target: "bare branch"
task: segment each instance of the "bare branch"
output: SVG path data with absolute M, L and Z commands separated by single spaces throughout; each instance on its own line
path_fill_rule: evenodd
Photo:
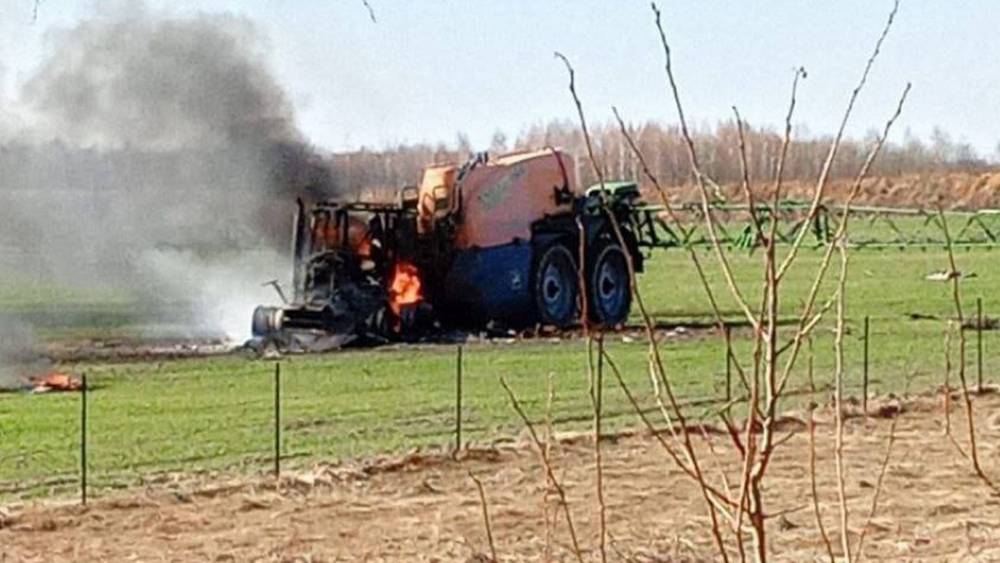
M 950 270 L 949 274 L 959 339 L 959 362 L 958 373 L 961 385 L 966 417 L 971 461 L 975 472 L 984 483 L 996 492 L 1000 492 L 998 488 L 986 474 L 981 466 L 978 455 L 973 407 L 966 377 L 966 340 L 964 328 L 964 315 L 962 306 L 961 287 L 961 275 L 956 264 L 952 240 L 943 211 L 939 207 L 938 214 L 940 224 L 945 238 Z
M 742 187 L 748 206 L 748 210 L 755 233 L 755 243 L 758 244 L 763 241 L 763 234 L 760 220 L 758 216 L 756 203 L 750 179 L 743 120 L 736 106 L 732 107 L 736 119 L 738 138 L 738 146 L 740 158 L 740 165 L 742 177 Z
M 836 242 L 839 252 L 841 269 L 838 279 L 837 313 L 835 339 L 834 345 L 835 349 L 835 390 L 834 399 L 836 433 L 834 450 L 837 481 L 837 489 L 840 509 L 841 545 L 845 561 L 850 563 L 851 555 L 848 528 L 849 513 L 846 500 L 844 466 L 843 459 L 843 401 L 844 353 L 843 338 L 845 333 L 846 293 L 846 283 L 849 260 L 845 240 L 841 239 Z
M 779 281 L 776 276 L 776 237 L 777 199 L 771 209 L 771 226 L 767 237 L 760 235 L 758 226 L 758 239 L 765 245 L 764 262 L 765 277 L 762 289 L 758 317 L 766 325 L 755 330 L 754 359 L 754 369 L 746 437 L 748 455 L 744 457 L 741 478 L 740 512 L 737 517 L 737 541 L 742 545 L 742 530 L 740 525 L 744 503 L 751 523 L 758 560 L 766 559 L 766 536 L 761 490 L 763 479 L 774 449 L 780 444 L 774 441 L 774 423 L 777 399 L 780 394 L 776 392 L 776 365 L 779 352 L 777 344 Z M 797 69 L 793 84 L 782 151 L 787 152 L 791 130 L 791 117 L 794 111 L 799 73 Z M 742 128 L 742 123 L 739 127 L 741 158 L 748 198 L 752 198 L 752 189 L 748 178 Z M 759 415 L 762 419 L 762 445 L 758 452 L 753 431 Z M 764 367 L 764 392 L 767 399 L 765 412 L 760 414 L 761 376 L 762 359 Z M 783 161 L 776 176 L 775 192 L 780 194 Z M 740 116 L 735 109 L 738 121 Z
M 859 82 L 853 91 L 843 115 L 839 129 L 832 143 L 818 178 L 808 213 L 797 234 L 790 251 L 786 256 L 778 271 L 778 278 L 781 279 L 794 261 L 798 251 L 802 244 L 809 229 L 809 225 L 815 217 L 821 203 L 833 164 L 839 149 L 843 135 L 857 99 L 867 81 L 871 69 L 880 52 L 882 45 L 892 26 L 899 7 L 899 0 L 894 0 L 894 4 L 873 51 L 868 60 Z
M 611 107 L 618 123 L 621 133 L 626 140 L 633 154 L 639 163 L 643 173 L 653 185 L 671 221 L 678 230 L 683 230 L 683 224 L 659 180 L 650 169 L 644 155 L 627 129 L 623 120 L 616 107 Z M 717 329 L 724 334 L 726 327 L 724 318 L 696 251 L 689 245 L 684 245 L 686 250 L 698 276 L 711 308 Z M 746 374 L 731 348 L 731 342 L 727 341 L 728 352 L 745 388 L 749 389 Z
M 488 504 L 483 483 L 469 470 L 468 474 L 477 487 L 480 499 L 486 533 L 491 556 L 491 562 L 496 563 L 499 561 L 495 548 L 490 517 L 488 508 Z
M 750 383 L 750 395 L 748 405 L 748 416 L 744 430 L 746 450 L 743 456 L 740 483 L 740 493 L 738 499 L 738 510 L 735 528 L 738 544 L 742 553 L 743 548 L 742 527 L 742 522 L 744 511 L 749 512 L 748 500 L 750 494 L 752 469 L 757 453 L 757 445 L 755 431 L 759 415 L 760 391 L 760 371 L 763 342 L 763 336 L 759 328 L 754 334 L 753 367 L 753 376 Z M 754 532 L 758 540 L 758 558 L 760 558 L 764 540 L 759 529 Z M 769 287 L 764 287 L 762 302 L 766 300 Z M 758 517 L 753 525 L 762 525 L 762 519 Z
M 809 440 L 810 454 L 809 458 L 811 483 L 811 492 L 813 503 L 814 512 L 818 529 L 825 546 L 830 563 L 835 563 L 836 559 L 833 550 L 832 545 L 824 525 L 822 515 L 818 494 L 816 459 L 815 418 L 814 414 L 815 404 L 811 404 L 809 410 Z
M 895 433 L 899 418 L 898 414 L 891 424 L 887 441 L 886 450 L 881 464 L 880 469 L 872 499 L 871 506 L 865 523 L 861 530 L 858 540 L 856 551 L 857 556 L 856 560 L 860 562 L 863 558 L 864 541 L 878 508 L 878 503 L 880 495 L 895 441 L 896 436 Z
M 362 0 L 363 4 L 367 10 L 372 23 L 377 23 L 375 13 L 373 9 L 368 0 Z
M 650 433 L 658 442 L 668 455 L 683 472 L 693 479 L 698 480 L 699 476 L 687 465 L 673 446 L 663 438 L 662 433 L 651 421 L 625 382 L 617 365 L 605 350 L 604 356 L 607 363 L 623 392 L 629 401 L 637 415 Z M 736 507 L 736 503 L 721 491 L 707 483 L 704 484 L 705 489 L 724 504 Z
M 616 216 L 607 209 L 605 199 L 605 181 L 601 166 L 597 162 L 582 105 L 575 88 L 575 72 L 570 62 L 563 54 L 556 52 L 555 56 L 563 62 L 569 75 L 569 89 L 576 106 L 590 163 L 601 188 L 601 200 L 604 210 L 617 240 L 622 249 L 630 279 L 630 291 L 635 297 L 646 330 L 650 353 L 659 378 L 670 401 L 672 409 L 681 427 L 685 454 L 692 470 L 696 475 L 712 524 L 713 535 L 722 559 L 728 562 L 728 556 L 719 529 L 716 507 L 705 487 L 706 483 L 686 425 L 685 416 L 681 409 L 667 377 L 657 342 L 653 322 L 645 306 L 641 293 L 638 288 L 634 263 Z
M 585 229 L 582 218 L 578 216 L 575 221 L 578 231 L 578 263 L 577 272 L 580 309 L 580 318 L 584 335 L 588 340 L 588 348 L 591 344 L 590 327 L 589 300 L 587 298 L 586 267 L 586 236 Z M 592 359 L 588 356 L 588 369 L 592 372 Z M 588 380 L 592 379 L 592 374 L 588 372 Z
M 944 341 L 944 382 L 943 405 L 943 415 L 945 420 L 944 429 L 945 436 L 951 437 L 951 396 L 950 379 L 952 370 L 951 353 L 952 344 L 951 339 L 952 331 L 950 325 L 945 328 Z M 961 447 L 956 444 L 956 446 L 964 457 Z
M 820 321 L 827 307 L 825 306 L 815 318 L 811 319 L 820 287 L 826 276 L 832 256 L 840 241 L 846 237 L 850 214 L 851 206 L 861 190 L 862 185 L 877 157 L 886 143 L 890 131 L 901 114 L 912 85 L 907 83 L 900 97 L 894 112 L 887 121 L 880 136 L 871 149 L 856 177 L 846 200 L 841 209 L 838 227 L 825 251 L 802 310 L 799 326 L 791 342 L 792 352 L 785 364 L 778 386 L 779 394 L 786 384 L 797 359 L 803 340 Z M 778 273 L 779 281 L 781 274 L 780 269 Z M 840 287 L 836 291 L 839 295 Z M 840 296 L 835 294 L 834 299 Z
M 519 416 L 526 427 L 533 442 L 538 449 L 550 484 L 555 488 L 562 506 L 570 535 L 574 552 L 578 561 L 583 562 L 583 560 L 571 514 L 564 489 L 557 478 L 546 451 L 546 447 L 542 443 L 533 425 L 525 413 L 519 401 L 505 379 L 501 377 L 500 382 L 508 396 L 512 407 Z
M 591 390 L 591 397 L 593 408 L 594 442 L 594 455 L 596 490 L 596 497 L 598 505 L 599 527 L 599 549 L 602 563 L 606 563 L 607 559 L 606 547 L 607 539 L 607 525 L 606 514 L 607 510 L 604 495 L 603 467 L 601 445 L 602 409 L 603 387 L 604 343 L 603 333 L 597 338 L 598 350 L 596 376 L 592 379 Z M 593 338 L 591 337 L 588 344 L 589 363 L 593 363 L 592 356 L 592 348 Z
M 721 269 L 725 280 L 734 298 L 748 321 L 755 329 L 759 328 L 758 320 L 753 314 L 742 292 L 736 283 L 731 268 L 723 250 L 716 231 L 716 222 L 710 206 L 706 176 L 702 171 L 684 113 L 672 67 L 671 51 L 661 21 L 661 13 L 654 2 L 651 6 L 655 16 L 655 21 L 665 55 L 665 70 L 678 114 L 681 130 L 687 150 L 689 161 L 696 179 L 707 229 Z
M 542 498 L 545 533 L 545 541 L 543 555 L 543 560 L 547 562 L 551 560 L 552 543 L 554 532 L 554 526 L 558 517 L 558 510 L 550 515 L 549 498 L 551 488 L 546 475 L 546 484 Z M 551 446 L 553 440 L 552 415 L 552 406 L 555 394 L 554 387 L 553 375 L 550 371 L 547 376 L 547 382 L 545 416 L 545 448 L 543 455 L 550 460 Z
M 800 67 L 795 70 L 788 109 L 785 121 L 785 130 L 774 181 L 773 196 L 771 208 L 771 219 L 768 239 L 774 244 L 778 220 L 778 208 L 781 196 L 781 189 L 784 178 L 784 172 L 788 149 L 790 145 L 792 129 L 792 120 L 797 101 L 797 91 L 799 80 L 808 77 L 804 67 Z M 779 282 L 781 277 L 777 276 Z
M 719 480 L 721 483 L 727 496 L 732 496 L 732 489 L 725 473 L 722 469 L 722 463 L 714 446 L 712 438 L 706 428 L 706 425 L 700 423 L 699 428 L 701 437 L 707 445 L 710 454 L 716 462 L 719 475 Z

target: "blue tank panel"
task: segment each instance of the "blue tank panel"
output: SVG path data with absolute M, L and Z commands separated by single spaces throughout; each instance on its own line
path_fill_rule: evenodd
M 528 323 L 533 319 L 535 311 L 530 279 L 533 254 L 531 243 L 518 241 L 510 244 L 486 248 L 479 248 L 460 251 L 456 256 L 445 280 L 445 291 L 442 296 L 450 317 L 469 322 L 483 322 L 494 320 L 513 325 Z

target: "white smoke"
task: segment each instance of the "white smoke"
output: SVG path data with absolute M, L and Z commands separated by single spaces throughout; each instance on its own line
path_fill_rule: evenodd
M 0 390 L 12 390 L 24 388 L 26 378 L 47 372 L 51 367 L 51 363 L 39 353 L 34 333 L 29 327 L 10 315 L 0 315 Z
M 181 295 L 194 289 L 189 299 L 182 306 L 189 308 L 178 317 L 187 322 L 181 326 L 158 326 L 155 336 L 172 336 L 221 337 L 233 342 L 242 342 L 250 338 L 250 314 L 258 304 L 280 304 L 278 293 L 273 287 L 261 282 L 268 282 L 261 273 L 288 270 L 287 259 L 270 249 L 260 250 L 204 259 L 189 251 L 171 250 L 155 250 L 145 253 L 141 258 L 140 266 L 159 275 L 170 293 Z

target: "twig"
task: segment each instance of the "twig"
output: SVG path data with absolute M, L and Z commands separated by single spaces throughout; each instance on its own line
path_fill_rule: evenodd
M 792 120 L 797 100 L 797 91 L 799 80 L 808 77 L 804 67 L 800 67 L 795 70 L 788 109 L 786 115 L 784 136 L 780 152 L 774 183 L 771 211 L 771 220 L 768 238 L 773 243 L 777 231 L 778 213 L 786 159 L 791 139 L 792 127 Z
M 845 331 L 845 318 L 846 284 L 849 259 L 846 248 L 846 241 L 840 239 L 837 243 L 840 257 L 841 270 L 838 279 L 838 292 L 836 317 L 835 348 L 835 422 L 836 428 L 834 453 L 837 481 L 837 488 L 840 511 L 841 545 L 845 561 L 850 563 L 851 555 L 848 528 L 849 513 L 846 500 L 845 481 L 843 458 L 843 394 L 844 360 L 844 352 L 843 339 Z
M 591 167 L 599 181 L 600 189 L 600 200 L 616 238 L 616 242 L 620 245 L 626 263 L 630 284 L 630 291 L 635 297 L 651 345 L 655 350 L 655 342 L 654 325 L 646 307 L 637 283 L 636 272 L 632 256 L 615 215 L 607 209 L 605 198 L 605 181 L 603 172 L 596 159 L 591 138 L 582 104 L 575 88 L 575 70 L 566 56 L 556 51 L 553 55 L 562 61 L 569 76 L 568 88 L 576 107 Z M 580 270 L 580 276 L 583 276 L 583 262 L 581 259 Z M 584 248 L 582 239 L 579 247 L 582 255 Z M 586 295 L 584 291 L 582 298 L 586 307 Z M 587 320 L 585 317 L 584 324 L 586 329 Z
M 624 553 L 617 547 L 618 541 L 613 535 L 609 533 L 610 546 L 617 556 L 619 561 L 633 561 L 633 558 L 628 556 Z
M 577 268 L 578 286 L 580 306 L 580 320 L 584 335 L 588 341 L 588 350 L 590 345 L 590 322 L 589 301 L 587 297 L 586 268 L 586 233 L 582 218 L 578 216 L 575 220 L 578 232 L 578 263 Z M 588 369 L 592 370 L 592 360 L 588 354 Z M 588 372 L 588 380 L 592 379 L 592 374 Z
M 716 224 L 709 202 L 708 190 L 706 186 L 706 176 L 701 169 L 696 151 L 687 124 L 672 67 L 671 51 L 661 21 L 661 13 L 654 2 L 651 6 L 655 16 L 655 22 L 665 57 L 665 71 L 678 115 L 690 165 L 697 181 L 706 227 L 709 233 L 719 266 L 730 292 L 749 323 L 759 337 L 760 321 L 752 312 L 735 279 L 728 261 L 722 249 L 716 230 Z M 745 557 L 742 550 L 740 518 L 743 510 L 743 501 L 741 497 L 737 506 L 736 531 L 741 557 Z M 760 541 L 758 545 L 758 559 L 766 558 L 764 542 Z M 755 530 L 763 530 L 763 521 L 759 518 L 753 517 Z M 752 437 L 748 437 L 746 453 L 752 457 L 753 451 Z M 751 423 L 758 404 L 753 400 L 749 407 L 751 411 Z M 722 557 L 727 556 L 719 540 Z M 746 457 L 745 464 L 749 463 L 750 457 Z M 756 533 L 757 537 L 762 539 L 762 534 Z M 745 495 L 745 487 L 741 486 L 743 490 Z M 755 496 L 754 501 L 760 498 Z
M 748 210 L 755 233 L 755 244 L 763 241 L 764 237 L 761 226 L 761 222 L 757 213 L 757 209 L 750 178 L 744 130 L 744 123 L 737 107 L 733 106 L 732 108 L 735 115 L 738 135 L 738 147 L 740 158 L 740 165 L 742 177 L 742 188 L 747 201 Z
M 656 4 L 652 2 L 651 6 L 655 16 L 655 23 L 658 31 L 665 56 L 665 71 L 678 115 L 682 134 L 684 139 L 689 161 L 696 179 L 707 229 L 723 275 L 729 289 L 750 325 L 759 329 L 758 320 L 753 314 L 742 292 L 736 283 L 730 266 L 721 246 L 716 230 L 716 222 L 710 205 L 708 191 L 706 184 L 706 175 L 702 172 L 693 140 L 690 134 L 680 98 L 678 88 L 673 74 L 671 52 L 661 21 L 661 13 Z
M 809 229 L 809 225 L 815 217 L 823 197 L 832 166 L 838 152 L 845 129 L 857 99 L 867 81 L 871 69 L 880 52 L 882 45 L 892 26 L 899 7 L 899 0 L 895 0 L 885 25 L 867 62 L 859 82 L 853 91 L 843 115 L 840 126 L 828 153 L 816 185 L 813 198 L 805 220 L 802 224 L 790 249 L 778 271 L 778 279 L 783 278 L 788 269 L 794 261 Z
M 984 472 L 979 461 L 974 420 L 974 412 L 966 376 L 966 339 L 964 329 L 964 317 L 961 296 L 961 274 L 957 267 L 954 255 L 953 244 L 943 210 L 939 207 L 938 216 L 945 239 L 949 262 L 951 287 L 959 338 L 959 364 L 958 373 L 962 389 L 963 402 L 965 406 L 970 452 L 970 456 L 974 471 L 985 484 L 996 492 L 1000 492 L 1000 490 Z
M 606 546 L 607 539 L 606 508 L 604 492 L 602 454 L 601 447 L 602 406 L 603 385 L 604 345 L 603 334 L 599 334 L 597 339 L 598 349 L 596 376 L 593 381 L 592 386 L 591 398 L 593 403 L 594 423 L 594 460 L 595 466 L 596 496 L 598 504 L 599 526 L 599 549 L 602 563 L 606 563 L 607 559 Z M 588 346 L 588 356 L 592 356 L 591 346 Z M 593 343 L 593 337 L 589 341 Z
M 856 551 L 856 561 L 860 562 L 863 558 L 864 540 L 873 520 L 878 508 L 878 502 L 880 495 L 895 441 L 895 432 L 900 415 L 897 414 L 890 426 L 889 434 L 887 442 L 885 454 L 882 461 L 874 492 L 870 509 L 864 525 L 862 528 L 858 539 Z
M 735 528 L 737 543 L 741 556 L 741 561 L 746 559 L 743 546 L 742 525 L 743 515 L 745 511 L 749 513 L 749 506 L 744 507 L 748 502 L 751 485 L 752 465 L 756 459 L 757 451 L 757 442 L 754 428 L 757 423 L 759 413 L 760 391 L 760 373 L 763 336 L 760 329 L 755 329 L 753 357 L 753 377 L 750 384 L 750 395 L 748 405 L 748 416 L 744 430 L 746 450 L 743 456 L 740 477 L 740 493 L 738 499 L 738 510 Z M 761 558 L 762 546 L 766 545 L 759 529 L 755 529 L 755 535 L 758 541 L 758 558 Z M 762 310 L 766 301 L 769 288 L 765 286 L 762 297 Z M 761 526 L 762 520 L 758 517 L 755 526 Z
M 595 462 L 599 525 L 599 547 L 602 563 L 606 563 L 606 509 L 603 492 L 603 471 L 600 446 L 601 395 L 603 359 L 599 357 L 596 378 L 594 371 L 592 350 L 594 338 L 590 333 L 590 320 L 588 312 L 587 285 L 585 281 L 586 269 L 585 263 L 586 257 L 586 234 L 581 218 L 576 219 L 579 232 L 579 248 L 578 281 L 580 289 L 581 317 L 584 332 L 587 337 L 587 370 L 594 416 Z M 569 90 L 576 106 L 591 163 L 600 180 L 601 190 L 601 201 L 604 202 L 604 178 L 596 162 L 582 105 L 575 88 L 575 72 L 568 59 L 556 51 L 555 56 L 563 61 L 569 75 Z M 637 300 L 644 317 L 648 317 L 638 293 L 634 269 L 630 252 L 619 230 L 615 224 L 618 241 L 625 257 L 630 277 L 630 291 L 637 295 Z M 603 355 L 603 337 L 599 339 L 599 354 Z M 614 215 L 607 213 L 614 220 Z M 651 328 L 651 322 L 646 324 Z
M 632 136 L 628 131 L 621 116 L 616 107 L 611 108 L 619 125 L 620 131 L 640 165 L 643 173 L 653 185 L 666 212 L 671 221 L 678 230 L 683 230 L 683 223 L 670 201 L 663 186 L 650 168 L 645 157 Z M 711 308 L 716 326 L 721 331 L 725 331 L 725 321 L 718 303 L 696 251 L 691 245 L 685 243 L 684 247 L 694 267 Z M 744 370 L 738 361 L 730 346 L 728 352 L 745 388 L 749 390 L 749 384 Z
M 697 152 L 687 124 L 679 92 L 672 68 L 671 51 L 661 20 L 661 14 L 654 2 L 652 7 L 665 57 L 665 69 L 669 87 L 678 116 L 689 163 L 695 177 L 706 227 L 724 279 L 739 307 L 755 331 L 754 377 L 750 384 L 751 394 L 739 498 L 737 504 L 735 530 L 742 557 L 741 519 L 746 509 L 753 531 L 757 560 L 766 561 L 767 553 L 761 490 L 764 476 L 775 447 L 774 435 L 777 405 L 802 343 L 823 315 L 812 315 L 817 292 L 825 276 L 834 246 L 840 249 L 842 261 L 841 281 L 836 297 L 838 307 L 840 348 L 838 386 L 838 475 L 841 485 L 843 542 L 846 557 L 851 560 L 847 541 L 847 515 L 843 489 L 842 460 L 842 396 L 843 376 L 842 348 L 845 275 L 847 271 L 846 240 L 846 218 L 851 200 L 858 194 L 862 182 L 885 141 L 885 135 L 876 144 L 858 175 L 858 179 L 844 210 L 844 217 L 835 243 L 829 247 L 816 279 L 793 341 L 793 351 L 779 380 L 777 362 L 780 351 L 777 338 L 778 326 L 779 285 L 784 273 L 791 264 L 818 209 L 849 117 L 898 9 L 897 2 L 866 66 L 860 82 L 851 96 L 837 135 L 818 179 L 809 213 L 797 235 L 791 251 L 778 266 L 775 247 L 778 211 L 786 156 L 791 134 L 791 117 L 794 111 L 798 80 L 805 72 L 798 68 L 793 83 L 784 141 L 775 176 L 769 236 L 762 238 L 747 163 L 742 118 L 735 109 L 740 137 L 740 150 L 743 185 L 759 241 L 765 243 L 764 269 L 765 277 L 759 316 L 755 315 L 735 279 L 716 232 L 716 221 L 709 203 L 709 179 L 701 168 Z M 753 433 L 762 393 L 767 406 L 761 414 L 762 443 L 758 453 Z M 907 85 L 896 113 L 888 122 L 886 132 L 898 115 L 909 89 Z M 672 399 L 672 393 L 661 369 L 660 374 Z
M 797 86 L 800 73 L 796 70 L 786 122 L 786 128 L 778 168 L 775 177 L 775 199 L 770 211 L 771 217 L 770 229 L 766 240 L 764 267 L 765 271 L 765 288 L 761 309 L 761 318 L 766 317 L 765 368 L 764 387 L 767 399 L 765 413 L 760 459 L 750 478 L 750 516 L 758 549 L 758 558 L 766 550 L 764 525 L 762 520 L 763 510 L 761 503 L 761 486 L 766 468 L 777 445 L 774 441 L 774 422 L 779 396 L 776 379 L 778 356 L 778 309 L 780 293 L 779 288 L 780 280 L 776 274 L 776 235 L 779 196 L 783 177 L 784 161 L 791 134 L 791 120 L 795 106 Z M 759 340 L 764 341 L 762 333 Z
M 830 563 L 835 563 L 836 560 L 830 539 L 823 522 L 821 507 L 819 502 L 817 480 L 815 426 L 816 428 L 814 412 L 815 402 L 809 407 L 809 438 L 810 454 L 809 459 L 811 483 L 811 490 L 814 512 L 818 528 L 825 546 Z
M 483 483 L 469 470 L 468 474 L 477 487 L 480 499 L 486 533 L 491 555 L 491 562 L 496 563 L 499 561 L 495 548 L 490 517 L 488 508 L 488 504 Z
M 760 363 L 760 342 L 763 337 L 762 324 L 766 307 L 768 321 L 765 390 L 770 411 L 764 420 L 763 429 L 763 445 L 758 461 L 750 472 L 754 449 L 750 431 L 759 401 L 756 396 L 751 402 L 748 425 L 747 450 L 748 455 L 744 459 L 744 469 L 736 525 L 737 543 L 742 544 L 740 522 L 743 510 L 743 496 L 749 501 L 748 512 L 754 534 L 757 559 L 763 561 L 767 556 L 761 492 L 760 487 L 772 450 L 774 416 L 772 412 L 776 404 L 776 359 L 777 343 L 776 338 L 778 289 L 773 241 L 763 241 L 768 245 L 765 257 L 766 282 L 760 317 L 755 317 L 733 277 L 730 266 L 723 252 L 715 231 L 715 221 L 710 207 L 705 175 L 701 169 L 692 138 L 688 129 L 675 78 L 672 70 L 671 51 L 661 21 L 661 13 L 654 3 L 652 7 L 665 57 L 665 69 L 670 89 L 678 115 L 689 161 L 697 181 L 706 226 L 713 244 L 720 268 L 734 298 L 755 331 L 757 343 L 755 354 L 755 386 Z M 748 177 L 745 182 L 747 192 L 751 190 Z M 780 185 L 781 177 L 777 176 L 775 181 Z
M 796 332 L 792 342 L 792 351 L 786 363 L 778 386 L 779 390 L 784 388 L 794 366 L 801 348 L 803 338 L 807 337 L 822 317 L 828 307 L 824 306 L 816 316 L 812 317 L 817 296 L 830 264 L 832 255 L 840 240 L 846 237 L 850 214 L 851 205 L 861 190 L 862 184 L 883 147 L 894 124 L 901 114 L 912 85 L 907 83 L 899 99 L 895 111 L 885 124 L 881 135 L 869 152 L 863 165 L 856 176 L 850 192 L 841 210 L 839 223 L 831 241 L 826 250 L 818 268 L 801 314 L 799 328 Z M 838 298 L 836 294 L 829 304 Z M 781 278 L 780 269 L 777 277 Z M 838 284 L 837 293 L 841 290 Z
M 367 10 L 372 23 L 377 23 L 375 13 L 373 9 L 368 0 L 362 0 L 363 4 Z
M 708 432 L 705 424 L 699 424 L 700 433 L 707 446 L 712 459 L 716 462 L 719 475 L 719 479 L 727 495 L 732 497 L 732 490 L 728 479 L 722 468 L 722 464 L 714 446 L 712 438 Z
M 545 531 L 545 542 L 543 554 L 543 560 L 547 562 L 551 561 L 552 541 L 554 533 L 554 527 L 555 521 L 558 516 L 558 511 L 554 514 L 550 514 L 549 502 L 550 486 L 546 475 L 546 481 L 542 498 L 543 516 Z M 553 440 L 552 415 L 552 408 L 554 397 L 554 390 L 553 373 L 549 372 L 547 376 L 547 384 L 544 426 L 545 434 L 545 448 L 543 454 L 545 458 L 550 458 L 551 452 L 551 444 Z
M 698 480 L 695 472 L 681 458 L 680 453 L 664 439 L 660 430 L 656 428 L 650 420 L 625 382 L 615 362 L 605 351 L 604 356 L 607 363 L 623 392 L 629 401 L 637 415 L 650 433 L 658 442 L 668 455 L 683 472 L 693 479 Z M 715 499 L 729 506 L 736 506 L 736 503 L 721 491 L 706 483 L 707 491 L 712 494 Z
M 748 450 L 752 455 L 757 452 L 752 431 L 759 408 L 761 383 L 760 377 L 762 358 L 764 363 L 764 391 L 767 398 L 763 421 L 762 446 L 759 451 L 759 459 L 754 459 L 754 455 L 745 456 L 743 463 L 740 504 L 742 510 L 744 499 L 748 502 L 746 509 L 751 522 L 758 560 L 766 559 L 766 531 L 764 522 L 761 490 L 762 482 L 772 454 L 778 443 L 774 441 L 774 424 L 777 399 L 780 395 L 776 385 L 776 367 L 779 352 L 777 348 L 779 282 L 776 274 L 776 225 L 778 210 L 776 198 L 770 209 L 771 223 L 767 236 L 760 239 L 765 246 L 764 261 L 765 280 L 763 284 L 759 317 L 766 327 L 759 327 L 755 332 L 754 363 L 754 376 L 746 439 L 749 445 Z M 775 194 L 779 194 L 783 177 L 784 159 L 791 136 L 791 122 L 796 102 L 796 94 L 800 71 L 796 70 L 792 86 L 779 166 L 775 176 Z M 741 512 L 737 522 L 737 541 L 742 545 Z M 747 168 L 745 152 L 741 146 L 741 167 Z M 740 129 L 741 145 L 743 145 L 741 124 Z M 747 191 L 751 190 L 747 179 Z
M 507 394 L 512 406 L 528 430 L 533 442 L 538 449 L 550 484 L 555 488 L 562 506 L 570 535 L 575 556 L 582 563 L 583 560 L 571 514 L 564 489 L 557 479 L 544 445 L 542 444 L 534 427 L 525 413 L 521 405 L 505 378 L 501 377 L 500 382 Z
M 952 371 L 951 354 L 951 327 L 947 326 L 945 331 L 944 340 L 944 357 L 945 361 L 944 372 L 943 414 L 945 419 L 944 430 L 945 436 L 951 436 L 951 402 L 950 376 Z
M 754 316 L 733 277 L 732 272 L 715 232 L 715 220 L 709 205 L 705 174 L 701 170 L 694 144 L 687 126 L 671 62 L 671 51 L 663 29 L 660 10 L 653 4 L 656 23 L 665 57 L 665 71 L 678 115 L 689 161 L 696 178 L 706 226 L 713 244 L 720 268 L 733 296 L 749 321 L 755 332 L 754 374 L 747 426 L 746 451 L 744 459 L 736 524 L 737 541 L 743 558 L 741 524 L 745 498 L 748 503 L 747 509 L 754 534 L 757 560 L 764 561 L 767 556 L 761 489 L 761 484 L 772 450 L 774 416 L 770 412 L 764 420 L 763 446 L 758 462 L 751 467 L 755 453 L 755 444 L 752 432 L 759 403 L 758 375 L 760 370 L 761 347 L 764 336 L 761 325 L 766 311 L 768 320 L 765 389 L 769 407 L 773 410 L 776 404 L 776 374 L 777 343 L 776 339 L 778 287 L 776 275 L 774 241 L 764 241 L 767 246 L 765 261 L 766 278 L 760 317 Z M 752 196 L 745 160 L 745 151 L 741 150 L 744 172 L 744 184 L 750 200 Z M 780 186 L 781 176 L 777 175 L 776 181 Z M 778 212 L 774 208 L 772 216 Z
M 666 375 L 655 334 L 654 325 L 638 289 L 635 266 L 616 216 L 606 208 L 604 175 L 596 159 L 581 101 L 575 89 L 575 72 L 570 62 L 563 54 L 556 52 L 555 56 L 563 62 L 569 75 L 569 90 L 576 106 L 590 163 L 601 187 L 601 200 L 605 212 L 616 238 L 622 249 L 630 279 L 630 291 L 635 297 L 646 330 L 650 351 L 657 373 L 671 404 L 672 409 L 681 426 L 685 454 L 699 484 L 711 520 L 713 536 L 722 559 L 728 563 L 728 555 L 719 528 L 716 506 L 706 489 L 707 484 L 692 443 L 682 411 Z

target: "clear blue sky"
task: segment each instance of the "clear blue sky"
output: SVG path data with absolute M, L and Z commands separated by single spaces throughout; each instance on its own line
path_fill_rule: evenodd
M 676 120 L 665 89 L 660 50 L 648 2 L 640 0 L 452 1 L 370 0 L 378 21 L 372 24 L 361 0 L 148 0 L 147 5 L 173 15 L 225 11 L 244 15 L 256 23 L 269 41 L 269 64 L 293 102 L 301 129 L 320 147 L 337 150 L 410 141 L 453 141 L 460 130 L 468 133 L 474 145 L 485 146 L 497 128 L 512 136 L 532 122 L 574 117 L 563 68 L 551 55 L 556 49 L 566 54 L 577 67 L 578 87 L 591 120 L 607 119 L 614 103 L 630 118 Z M 832 132 L 891 6 L 891 0 L 791 0 L 729 1 L 667 0 L 660 2 L 676 56 L 676 70 L 689 115 L 703 125 L 728 117 L 734 103 L 751 122 L 776 125 L 782 121 L 793 67 L 804 65 L 810 74 L 802 87 L 797 120 L 816 133 Z M 935 125 L 972 144 L 983 154 L 993 153 L 1000 139 L 1000 3 L 996 0 L 906 0 L 855 116 L 851 132 L 858 135 L 884 122 L 906 82 L 913 81 L 913 95 L 899 127 L 926 138 Z M 44 54 L 46 29 L 70 25 L 94 12 L 94 0 L 42 0 L 37 24 L 31 24 L 32 0 L 0 0 L 0 83 L 9 98 Z

